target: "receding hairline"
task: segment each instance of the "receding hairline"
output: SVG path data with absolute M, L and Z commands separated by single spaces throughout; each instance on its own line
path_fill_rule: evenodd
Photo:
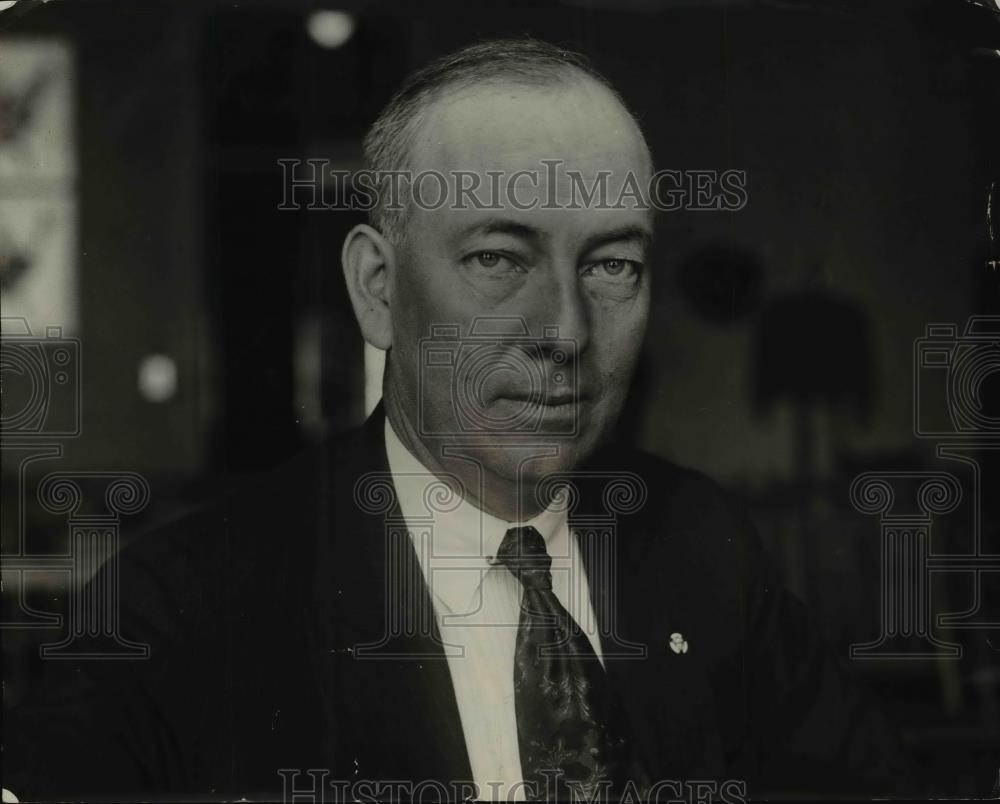
M 376 172 L 404 171 L 411 168 L 418 138 L 435 106 L 447 100 L 459 100 L 458 96 L 472 94 L 475 89 L 491 87 L 515 87 L 542 89 L 574 84 L 598 86 L 615 102 L 634 133 L 651 169 L 652 156 L 639 122 L 612 83 L 591 65 L 588 59 L 580 53 L 527 37 L 522 39 L 494 40 L 475 44 L 437 59 L 409 76 L 384 108 L 365 136 L 363 144 L 366 167 Z M 370 213 L 371 222 L 392 239 L 402 233 L 388 230 L 401 228 L 406 211 L 384 210 L 380 202 Z
M 369 160 L 377 156 L 372 150 L 374 146 L 385 144 L 379 141 L 387 124 L 393 122 L 403 122 L 401 135 L 407 142 L 407 152 L 412 149 L 413 139 L 435 107 L 441 103 L 459 100 L 461 96 L 468 96 L 478 89 L 513 87 L 542 90 L 575 85 L 589 85 L 598 87 L 614 101 L 644 141 L 640 125 L 618 92 L 605 77 L 583 66 L 572 63 L 542 63 L 533 71 L 502 68 L 492 75 L 463 72 L 453 76 L 444 75 L 426 88 L 403 87 L 404 91 L 388 103 L 365 137 L 365 156 Z
M 601 81 L 594 80 L 590 75 L 582 72 L 576 75 L 568 75 L 563 78 L 544 82 L 522 82 L 515 79 L 500 76 L 469 82 L 460 87 L 449 88 L 428 98 L 411 120 L 405 135 L 406 157 L 400 167 L 404 169 L 415 169 L 414 158 L 422 135 L 426 132 L 428 125 L 434 122 L 436 113 L 444 106 L 460 105 L 463 101 L 479 99 L 481 90 L 503 92 L 509 89 L 525 89 L 531 91 L 555 90 L 560 87 L 587 86 L 595 87 L 618 107 L 621 119 L 625 122 L 651 165 L 652 161 L 648 146 L 640 126 L 616 93 Z

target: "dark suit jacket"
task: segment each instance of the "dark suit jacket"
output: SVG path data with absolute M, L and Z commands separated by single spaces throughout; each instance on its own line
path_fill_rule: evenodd
M 434 629 L 419 627 L 431 605 L 409 540 L 386 536 L 399 508 L 358 481 L 369 473 L 388 473 L 380 410 L 360 431 L 305 455 L 197 515 L 132 543 L 120 556 L 121 634 L 151 646 L 148 660 L 43 661 L 48 678 L 6 719 L 3 784 L 25 800 L 48 796 L 95 797 L 192 793 L 280 797 L 286 780 L 279 769 L 327 769 L 329 780 L 470 780 L 471 773 L 449 671 Z M 611 683 L 628 717 L 634 742 L 654 780 L 745 780 L 750 797 L 774 790 L 891 793 L 907 786 L 909 772 L 882 717 L 852 685 L 796 599 L 784 591 L 750 525 L 713 483 L 701 476 L 641 453 L 609 449 L 590 461 L 571 520 L 581 540 Z M 593 569 L 609 499 L 602 496 L 609 474 L 624 472 L 642 479 L 649 489 L 645 504 L 625 514 L 615 502 L 614 575 Z M 411 579 L 415 596 L 386 595 L 392 571 Z M 667 645 L 671 632 L 683 633 L 690 650 L 676 654 Z M 629 646 L 645 648 L 645 658 L 614 658 Z M 300 776 L 294 785 L 307 790 L 315 777 Z

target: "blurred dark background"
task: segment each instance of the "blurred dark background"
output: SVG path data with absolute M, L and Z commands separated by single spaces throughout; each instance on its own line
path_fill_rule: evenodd
M 996 448 L 976 452 L 982 495 L 976 499 L 971 465 L 937 455 L 937 440 L 914 434 L 915 342 L 933 322 L 953 323 L 960 342 L 970 315 L 1000 315 L 1000 273 L 987 219 L 987 191 L 1000 176 L 1000 24 L 992 1 L 568 0 L 561 2 L 213 2 L 20 2 L 0 14 L 0 75 L 20 79 L 9 54 L 56 41 L 68 54 L 75 169 L 67 185 L 75 200 L 67 265 L 75 310 L 70 320 L 31 315 L 34 335 L 56 325 L 80 342 L 81 425 L 72 438 L 4 440 L 4 556 L 66 551 L 66 524 L 34 503 L 32 485 L 48 471 L 130 471 L 148 478 L 153 493 L 145 510 L 121 521 L 125 539 L 183 513 L 239 475 L 267 469 L 324 436 L 359 424 L 365 413 L 363 349 L 340 277 L 340 241 L 360 213 L 278 209 L 284 191 L 279 158 L 323 158 L 346 170 L 358 167 L 362 134 L 405 74 L 430 58 L 481 37 L 528 34 L 583 50 L 610 77 L 642 120 L 659 167 L 746 170 L 748 205 L 738 212 L 673 212 L 658 219 L 653 323 L 620 435 L 654 452 L 710 474 L 747 500 L 766 545 L 846 661 L 850 645 L 879 639 L 881 551 L 879 517 L 857 513 L 848 497 L 851 480 L 864 471 L 948 471 L 968 492 L 956 514 L 934 521 L 934 552 L 968 552 L 971 507 L 980 506 L 981 552 L 1000 553 Z M 932 789 L 961 796 L 988 793 L 1000 767 L 1000 572 L 937 574 L 934 612 L 977 611 L 972 627 L 935 630 L 936 639 L 962 646 L 962 658 L 889 658 L 849 661 L 850 669 L 882 698 Z M 59 612 L 63 592 L 58 573 L 5 572 L 4 697 L 15 702 L 54 629 L 27 626 L 23 613 Z M 17 242 L 4 253 L 4 316 L 25 315 L 6 296 L 30 262 L 31 241 Z M 1000 388 L 1000 362 L 993 360 L 976 396 L 991 435 Z M 1 127 L 10 152 L 23 104 L 24 81 L 3 96 Z M 0 186 L 0 213 L 28 190 Z

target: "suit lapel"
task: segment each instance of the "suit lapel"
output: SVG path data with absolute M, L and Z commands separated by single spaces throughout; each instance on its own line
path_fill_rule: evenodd
M 315 585 L 319 611 L 328 613 L 316 629 L 316 653 L 325 687 L 330 726 L 326 744 L 336 755 L 345 758 L 350 779 L 470 780 L 471 771 L 450 673 L 435 619 L 432 600 L 395 497 L 384 446 L 384 414 L 380 406 L 368 420 L 357 443 L 331 453 L 325 473 L 332 479 L 326 538 L 320 540 Z
M 319 472 L 318 499 L 327 501 L 318 514 L 316 556 L 311 651 L 327 712 L 326 756 L 336 756 L 342 779 L 471 780 L 471 769 L 450 673 L 433 613 L 433 603 L 395 498 L 385 453 L 384 415 L 379 407 L 353 443 L 328 451 Z M 567 476 L 579 489 L 578 504 L 569 513 L 569 524 L 580 548 L 610 684 L 628 719 L 634 741 L 651 775 L 659 779 L 716 778 L 720 772 L 717 747 L 706 742 L 712 715 L 705 668 L 696 646 L 681 655 L 668 649 L 671 632 L 692 636 L 685 586 L 668 582 L 672 571 L 670 509 L 673 503 L 666 498 L 618 510 L 606 510 L 608 484 L 621 481 L 623 472 L 574 472 Z
M 669 648 L 670 633 L 688 633 L 688 620 L 680 588 L 664 580 L 671 568 L 669 516 L 661 508 L 667 500 L 648 501 L 641 507 L 626 505 L 619 512 L 602 507 L 610 500 L 609 485 L 623 482 L 623 472 L 578 473 L 579 503 L 570 515 L 570 525 L 579 545 L 601 641 L 609 683 L 625 715 L 634 745 L 652 779 L 716 778 L 698 775 L 708 766 L 715 764 L 705 743 L 708 687 L 703 665 L 697 653 L 675 653 Z M 643 485 L 641 479 L 625 477 L 626 482 Z M 644 506 L 656 505 L 658 516 Z

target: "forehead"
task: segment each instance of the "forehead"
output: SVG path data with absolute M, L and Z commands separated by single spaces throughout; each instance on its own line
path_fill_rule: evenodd
M 558 158 L 575 169 L 640 170 L 649 168 L 646 148 L 635 122 L 609 90 L 592 79 L 572 76 L 549 85 L 529 86 L 508 82 L 480 84 L 462 89 L 434 101 L 426 111 L 412 145 L 411 166 L 415 169 L 452 169 L 486 170 L 525 169 L 527 162 Z
M 466 171 L 482 177 L 482 188 L 491 187 L 489 174 L 502 174 L 504 181 L 516 177 L 518 202 L 557 197 L 564 200 L 575 196 L 570 192 L 582 182 L 589 186 L 603 173 L 612 203 L 631 177 L 644 192 L 652 169 L 647 147 L 634 120 L 607 88 L 587 77 L 569 77 L 564 81 L 542 86 L 527 86 L 506 82 L 474 85 L 437 100 L 424 113 L 424 118 L 415 135 L 410 154 L 410 167 L 415 175 L 423 171 L 453 172 Z M 639 211 L 618 209 L 601 214 L 615 218 L 643 216 Z M 450 213 L 448 218 L 475 218 L 484 213 L 437 210 Z M 592 218 L 602 210 L 574 210 L 570 217 Z M 525 214 L 537 221 L 550 217 L 537 210 Z M 559 162 L 556 170 L 545 164 L 549 159 Z M 532 171 L 532 177 L 518 176 L 519 171 Z M 563 221 L 569 211 L 561 210 Z

